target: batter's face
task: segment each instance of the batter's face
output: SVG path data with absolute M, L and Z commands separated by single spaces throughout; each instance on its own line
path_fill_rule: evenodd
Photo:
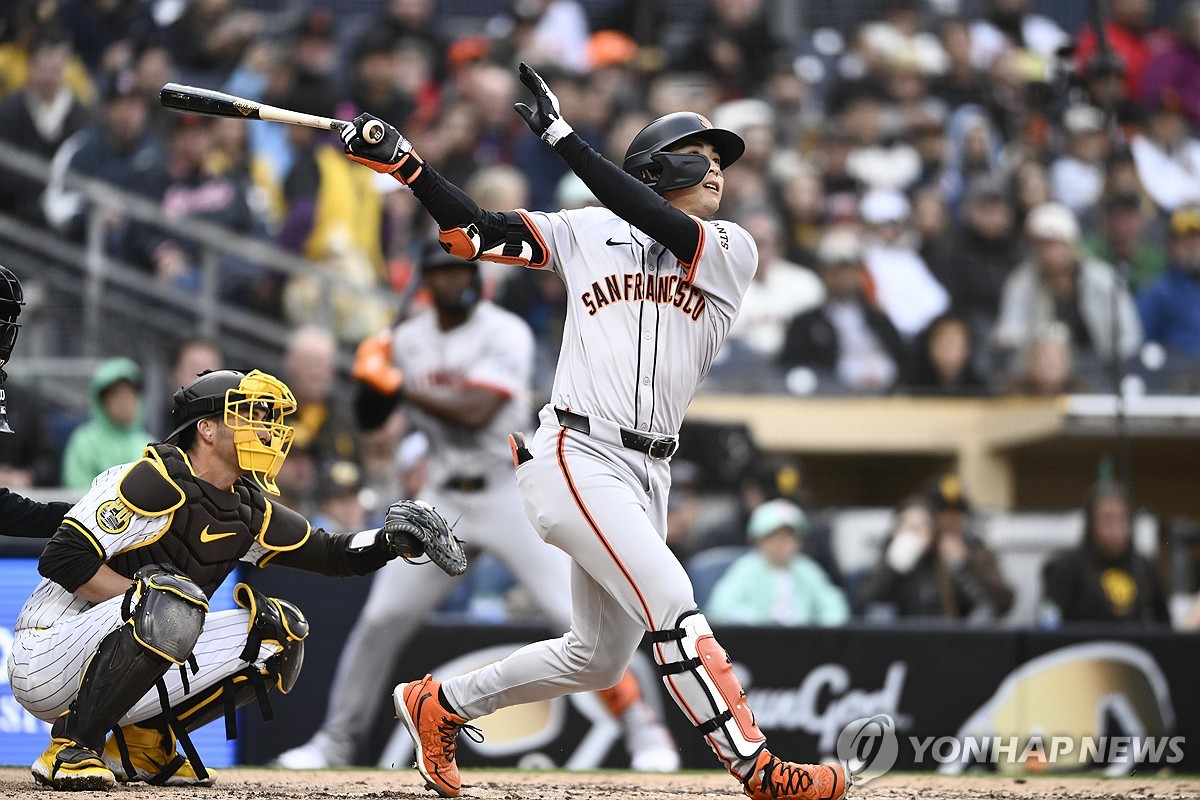
M 709 158 L 710 164 L 708 173 L 703 181 L 694 186 L 665 193 L 663 197 L 672 205 L 684 213 L 704 219 L 713 216 L 719 207 L 723 192 L 724 177 L 721 168 L 721 156 L 710 142 L 699 139 L 688 139 L 673 148 L 669 152 L 701 154 Z

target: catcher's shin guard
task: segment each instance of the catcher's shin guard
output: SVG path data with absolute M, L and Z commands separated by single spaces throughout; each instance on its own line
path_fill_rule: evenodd
M 682 614 L 675 628 L 651 632 L 655 655 L 661 673 L 670 693 L 722 761 L 736 777 L 742 780 L 765 745 L 765 736 L 761 733 L 747 704 L 745 692 L 733 671 L 729 656 L 715 640 L 706 618 L 698 610 Z
M 106 734 L 134 704 L 154 686 L 173 664 L 185 664 L 201 633 L 207 608 L 207 599 L 194 582 L 166 567 L 150 566 L 139 570 L 125 601 L 124 613 L 126 623 L 103 639 L 85 668 L 78 692 L 68 712 L 56 720 L 54 735 L 70 739 L 95 752 L 103 750 Z

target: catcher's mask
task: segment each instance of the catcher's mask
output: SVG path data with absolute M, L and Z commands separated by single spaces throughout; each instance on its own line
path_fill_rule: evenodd
M 703 181 L 709 171 L 709 160 L 704 155 L 667 152 L 670 148 L 689 138 L 698 138 L 709 142 L 720 155 L 722 169 L 727 168 L 740 158 L 745 149 L 744 141 L 735 132 L 716 128 L 702 115 L 689 112 L 675 112 L 661 117 L 648 124 L 632 139 L 622 164 L 622 169 L 650 187 L 658 194 L 690 187 Z
M 234 441 L 240 468 L 250 473 L 261 487 L 271 494 L 278 495 L 280 490 L 274 480 L 282 466 L 292 443 L 295 429 L 283 422 L 284 417 L 296 411 L 296 401 L 290 389 L 275 377 L 257 370 L 246 373 L 228 369 L 204 372 L 187 386 L 176 391 L 173 396 L 172 420 L 176 427 L 165 441 L 176 444 L 182 434 L 201 419 L 221 415 L 226 426 L 234 431 Z
M 21 285 L 15 274 L 7 268 L 0 266 L 0 432 L 11 434 L 12 430 L 7 419 L 5 391 L 3 387 L 7 376 L 3 368 L 9 361 L 20 326 L 16 321 L 24 305 L 23 292 Z

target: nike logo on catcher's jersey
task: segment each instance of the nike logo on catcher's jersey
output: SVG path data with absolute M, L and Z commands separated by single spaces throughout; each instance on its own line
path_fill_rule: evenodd
M 611 246 L 615 246 L 630 245 L 632 242 L 624 242 L 614 241 L 611 237 L 606 240 L 606 245 Z
M 201 532 L 199 536 L 201 542 L 210 542 L 227 537 L 237 535 L 236 531 L 221 533 L 209 533 L 209 527 L 207 524 Z

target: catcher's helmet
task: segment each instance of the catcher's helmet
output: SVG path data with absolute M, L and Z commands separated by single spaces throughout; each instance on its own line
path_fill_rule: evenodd
M 15 274 L 7 268 L 0 266 L 0 369 L 8 362 L 20 327 L 16 320 L 20 313 L 24 304 L 22 287 Z
M 740 136 L 729 130 L 714 128 L 704 116 L 690 112 L 677 112 L 662 116 L 647 125 L 633 139 L 628 148 L 621 168 L 649 186 L 658 194 L 693 186 L 704 180 L 709 168 L 708 159 L 698 154 L 669 153 L 669 148 L 688 138 L 698 138 L 710 142 L 720 155 L 722 169 L 730 167 L 744 152 L 746 146 Z
M 282 466 L 292 442 L 295 429 L 283 423 L 283 418 L 296 410 L 296 401 L 290 389 L 275 377 L 256 370 L 246 373 L 234 370 L 225 369 L 203 373 L 185 387 L 178 389 L 172 396 L 172 422 L 176 426 L 164 441 L 178 444 L 183 433 L 201 419 L 221 415 L 224 424 L 234 431 L 234 442 L 240 468 L 251 473 L 260 486 L 272 494 L 280 494 L 274 479 Z M 262 440 L 264 435 L 269 436 L 269 442 Z

